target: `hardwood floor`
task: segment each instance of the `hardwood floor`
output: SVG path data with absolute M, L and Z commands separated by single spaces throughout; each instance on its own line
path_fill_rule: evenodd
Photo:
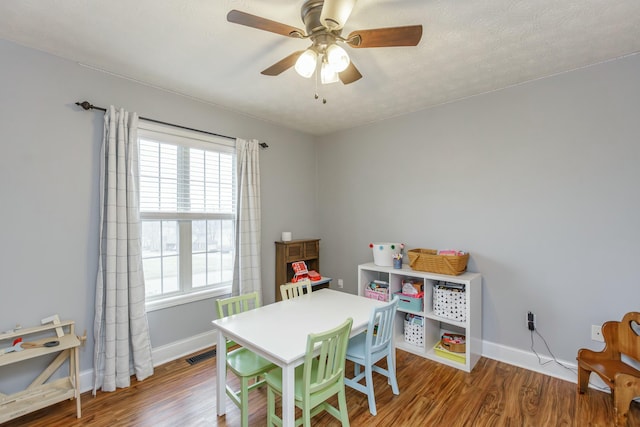
M 369 414 L 366 396 L 347 387 L 347 398 L 351 426 L 535 426 L 614 426 L 612 400 L 609 394 L 591 389 L 584 395 L 577 394 L 575 384 L 482 357 L 471 375 L 402 351 L 397 351 L 398 367 L 397 373 L 400 395 L 394 396 L 384 377 L 374 374 L 378 415 L 374 417 Z M 89 393 L 82 394 L 82 419 L 75 419 L 75 402 L 67 401 L 5 423 L 2 427 L 94 426 L 99 427 L 124 426 L 240 426 L 239 410 L 227 399 L 227 416 L 217 417 L 215 406 L 215 357 L 190 366 L 184 358 L 156 367 L 154 376 L 142 382 L 133 381 L 132 387 L 111 393 L 99 393 L 95 398 Z M 250 394 L 250 426 L 266 425 L 266 389 L 259 389 Z M 339 422 L 326 413 L 321 413 L 312 420 L 315 426 L 338 426 Z M 640 426 L 640 404 L 633 402 L 629 417 L 628 426 Z

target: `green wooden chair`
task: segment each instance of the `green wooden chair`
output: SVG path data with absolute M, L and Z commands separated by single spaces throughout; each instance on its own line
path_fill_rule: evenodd
M 230 371 L 240 379 L 241 385 L 240 390 L 235 391 L 227 383 L 226 388 L 226 393 L 241 411 L 241 423 L 243 427 L 248 427 L 248 392 L 266 383 L 263 375 L 270 370 L 274 369 L 277 366 L 251 351 L 243 347 L 232 349 L 237 344 L 228 339 L 226 349 L 227 353 L 226 358 L 227 372 Z M 259 297 L 257 291 L 244 295 L 217 300 L 217 311 L 218 319 L 259 307 Z
M 307 346 L 304 364 L 295 368 L 295 405 L 302 409 L 302 417 L 296 420 L 296 426 L 302 425 L 306 427 L 310 427 L 310 419 L 324 409 L 341 422 L 343 427 L 350 426 L 349 422 L 344 381 L 345 361 L 345 355 L 353 320 L 349 318 L 341 325 L 328 331 L 309 335 L 307 341 Z M 275 414 L 275 394 L 282 396 L 282 371 L 279 367 L 265 374 L 267 385 L 267 426 L 282 425 L 282 420 Z M 329 404 L 326 400 L 337 393 L 339 409 Z M 313 355 L 319 351 L 319 356 Z
M 304 279 L 297 282 L 286 283 L 280 286 L 281 296 L 282 300 L 286 300 L 300 296 L 305 293 L 305 287 L 307 293 L 312 291 L 311 281 L 308 279 Z

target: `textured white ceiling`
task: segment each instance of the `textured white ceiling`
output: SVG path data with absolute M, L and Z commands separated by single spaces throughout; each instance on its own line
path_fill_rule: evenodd
M 300 7 L 305 0 L 5 0 L 0 4 L 0 38 L 57 55 L 89 66 L 175 92 L 254 117 L 317 135 L 376 121 L 634 53 L 640 52 L 640 0 L 359 0 L 344 29 L 344 34 L 360 29 L 423 24 L 423 37 L 418 47 L 348 49 L 351 59 L 365 77 L 349 86 L 338 83 L 318 87 L 320 96 L 327 99 L 326 105 L 314 99 L 315 80 L 301 78 L 291 69 L 276 77 L 262 76 L 261 71 L 294 51 L 306 48 L 309 42 L 226 22 L 228 10 L 235 9 L 301 28 Z

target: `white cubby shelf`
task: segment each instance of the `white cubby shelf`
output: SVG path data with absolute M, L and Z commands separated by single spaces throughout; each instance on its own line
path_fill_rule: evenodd
M 358 294 L 364 296 L 367 285 L 374 280 L 388 281 L 390 298 L 396 292 L 401 292 L 403 280 L 412 280 L 419 283 L 423 283 L 424 293 L 422 311 L 416 311 L 399 308 L 395 322 L 394 339 L 396 349 L 397 348 L 470 373 L 481 356 L 482 348 L 482 277 L 480 273 L 466 272 L 456 276 L 446 275 L 414 270 L 405 265 L 400 269 L 377 265 L 372 263 L 358 265 Z M 433 310 L 434 285 L 440 282 L 444 282 L 464 285 L 465 289 L 466 314 L 465 321 L 458 321 L 436 315 Z M 441 352 L 437 353 L 434 349 L 445 332 L 461 334 L 466 337 L 466 353 L 460 353 L 455 357 L 447 357 L 446 353 Z M 424 317 L 423 327 L 424 337 L 422 345 L 417 345 L 404 341 L 404 320 L 407 313 Z

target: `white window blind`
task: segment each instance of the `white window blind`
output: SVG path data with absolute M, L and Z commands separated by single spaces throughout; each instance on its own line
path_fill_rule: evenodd
M 165 306 L 192 300 L 198 297 L 210 297 L 212 293 L 221 293 L 230 291 L 235 250 L 235 237 L 236 193 L 235 149 L 232 141 L 195 132 L 141 121 L 139 128 L 139 164 L 140 210 L 142 225 L 143 262 L 148 303 L 155 301 L 155 306 Z

